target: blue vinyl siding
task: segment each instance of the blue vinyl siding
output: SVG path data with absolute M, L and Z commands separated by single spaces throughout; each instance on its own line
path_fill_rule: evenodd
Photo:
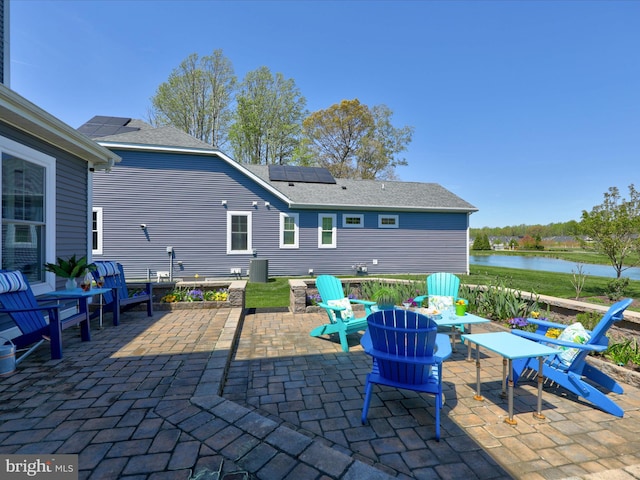
M 240 268 L 245 276 L 252 258 L 269 259 L 269 274 L 279 276 L 306 275 L 311 267 L 315 273 L 351 274 L 353 265 L 366 263 L 370 274 L 405 272 L 424 273 L 442 270 L 459 273 L 467 272 L 467 214 L 316 210 L 291 209 L 280 198 L 216 156 L 203 155 L 115 150 L 123 159 L 110 173 L 96 172 L 94 176 L 94 206 L 103 208 L 103 254 L 94 258 L 114 259 L 123 262 L 128 275 L 138 277 L 169 270 L 169 258 L 165 247 L 174 246 L 174 277 L 229 277 L 231 268 Z M 252 212 L 252 247 L 257 254 L 227 254 L 227 211 Z M 280 211 L 299 214 L 299 248 L 280 249 Z M 337 248 L 329 249 L 318 248 L 318 213 L 336 214 Z M 400 229 L 378 229 L 378 213 L 399 214 Z M 342 214 L 364 214 L 364 228 L 342 228 Z M 140 224 L 147 224 L 146 232 L 140 228 Z M 378 259 L 378 265 L 372 265 L 373 259 Z
M 86 255 L 88 251 L 88 237 L 87 162 L 4 123 L 0 122 L 0 135 L 33 149 L 46 154 L 56 159 L 56 237 L 55 242 L 56 256 L 65 258 L 74 254 L 81 256 Z M 3 315 L 0 319 L 0 332 L 15 326 L 12 320 Z M 56 289 L 64 289 L 65 278 L 56 278 Z
M 65 257 L 75 254 L 82 256 L 87 254 L 88 248 L 88 209 L 87 204 L 88 186 L 87 163 L 83 160 L 43 142 L 36 138 L 14 129 L 0 122 L 0 135 L 56 158 L 56 256 Z M 64 279 L 57 279 L 57 286 L 64 289 Z

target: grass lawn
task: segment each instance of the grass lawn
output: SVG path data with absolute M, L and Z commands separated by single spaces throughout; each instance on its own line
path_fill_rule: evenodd
M 508 287 L 518 290 L 525 291 L 562 298 L 575 298 L 576 292 L 572 284 L 573 278 L 572 274 L 549 272 L 470 265 L 470 275 L 459 275 L 463 284 L 480 285 L 495 285 L 501 283 Z M 288 278 L 280 277 L 273 277 L 266 283 L 257 283 L 247 282 L 246 303 L 247 308 L 287 307 L 289 303 L 289 291 Z M 580 296 L 587 299 L 592 296 L 594 303 L 599 303 L 597 298 L 607 294 L 607 284 L 613 279 L 604 277 L 588 276 Z M 631 280 L 625 296 L 635 298 L 640 298 L 640 281 Z M 424 281 L 425 276 L 411 275 L 386 275 L 390 278 L 401 278 Z

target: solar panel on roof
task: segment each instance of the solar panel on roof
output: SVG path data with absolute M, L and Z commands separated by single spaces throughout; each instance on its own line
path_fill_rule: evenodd
M 132 118 L 122 117 L 100 116 L 94 116 L 93 118 L 79 128 L 78 131 L 92 138 L 102 137 L 139 130 L 139 128 L 126 126 L 131 122 Z
M 269 179 L 273 181 L 287 181 L 286 175 L 285 173 L 284 166 L 280 165 L 269 165 L 268 169 L 269 173 Z
M 288 181 L 298 181 L 302 182 L 305 178 L 303 172 L 299 170 L 299 167 L 293 167 L 295 168 L 290 170 L 285 167 L 285 173 Z
M 131 118 L 122 117 L 102 116 L 96 116 L 89 122 L 94 123 L 102 123 L 103 125 L 126 126 L 131 120 Z
M 319 183 L 336 183 L 335 179 L 334 178 L 328 169 L 324 169 L 318 168 L 316 171 L 318 178 Z
M 274 181 L 299 182 L 304 183 L 314 183 L 335 184 L 336 182 L 334 178 L 331 174 L 328 169 L 320 167 L 307 167 L 283 165 L 269 165 L 269 180 Z

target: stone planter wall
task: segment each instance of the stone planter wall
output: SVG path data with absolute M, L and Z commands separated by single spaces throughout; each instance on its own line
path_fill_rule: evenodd
M 153 287 L 154 309 L 161 311 L 184 309 L 231 308 L 245 308 L 246 290 L 247 280 L 236 280 L 234 281 L 205 281 L 183 282 L 168 282 L 154 283 Z M 205 291 L 216 291 L 222 288 L 226 288 L 228 292 L 227 302 L 210 301 L 190 302 L 160 303 L 160 299 L 172 290 L 179 289 L 199 289 Z
M 315 279 L 289 279 L 290 293 L 290 297 L 289 310 L 293 313 L 307 313 L 324 312 L 324 309 L 314 306 L 307 306 L 307 298 L 310 289 L 315 289 Z M 347 283 L 353 285 L 362 283 L 363 281 L 362 277 L 357 278 L 341 279 L 343 283 Z M 352 307 L 355 312 L 359 312 L 364 311 L 364 307 L 361 305 L 353 304 Z M 376 278 L 369 278 L 370 281 L 381 280 Z M 395 280 L 390 280 L 388 281 L 392 282 Z
M 539 304 L 546 306 L 553 312 L 566 315 L 574 315 L 580 312 L 595 312 L 603 314 L 608 310 L 608 306 L 597 305 L 573 300 L 534 294 L 522 291 L 523 297 L 527 297 L 538 300 Z M 290 303 L 289 308 L 292 313 L 304 313 L 306 310 L 306 299 L 309 288 L 315 288 L 315 279 L 297 279 L 295 280 L 289 280 L 290 290 Z M 616 327 L 638 332 L 640 329 L 640 312 L 633 311 L 626 309 L 623 320 Z M 397 279 L 369 278 L 365 281 L 383 281 L 391 283 L 400 283 L 406 281 Z M 341 279 L 342 283 L 358 284 L 363 282 L 362 277 L 356 278 Z M 469 285 L 471 288 L 476 286 Z
M 290 297 L 289 308 L 292 313 L 305 313 L 306 309 L 306 303 L 308 284 L 307 282 L 311 282 L 314 286 L 316 281 L 312 280 L 291 279 L 293 280 L 289 280 L 290 292 Z

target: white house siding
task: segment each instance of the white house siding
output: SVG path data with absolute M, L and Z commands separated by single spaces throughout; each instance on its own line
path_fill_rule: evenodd
M 383 212 L 399 215 L 400 229 L 378 229 L 378 211 L 353 210 L 347 213 L 364 214 L 364 228 L 342 228 L 342 211 L 329 210 L 292 210 L 278 197 L 215 156 L 202 155 L 115 150 L 123 159 L 110 173 L 96 172 L 94 176 L 94 206 L 103 208 L 103 254 L 93 258 L 118 260 L 123 264 L 128 276 L 145 277 L 149 271 L 152 277 L 159 271 L 169 271 L 168 245 L 174 247 L 174 277 L 229 277 L 231 268 L 240 268 L 245 276 L 253 258 L 268 259 L 270 276 L 306 275 L 311 267 L 315 273 L 350 274 L 355 264 L 366 264 L 370 274 L 405 272 L 424 273 L 443 270 L 461 273 L 467 271 L 467 214 Z M 252 246 L 258 254 L 227 255 L 227 211 L 252 212 Z M 279 249 L 279 215 L 281 211 L 299 213 L 300 233 L 298 249 Z M 318 216 L 320 212 L 337 214 L 337 249 L 318 249 Z M 147 226 L 146 232 L 140 228 L 141 223 Z

